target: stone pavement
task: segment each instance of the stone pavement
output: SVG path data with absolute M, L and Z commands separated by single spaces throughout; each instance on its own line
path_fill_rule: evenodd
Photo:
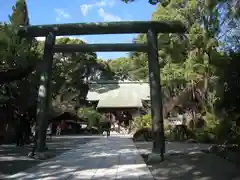
M 152 174 L 156 180 L 240 180 L 240 172 L 238 167 L 224 159 L 212 154 L 204 153 L 200 150 L 205 150 L 212 145 L 206 144 L 188 143 L 166 142 L 166 148 L 165 161 L 160 163 L 148 163 L 148 166 Z M 150 154 L 152 147 L 152 142 L 136 142 L 135 144 L 139 149 L 140 153 L 145 154 Z M 145 155 L 144 158 L 148 158 Z
M 8 177 L 5 179 L 32 180 L 52 180 L 56 179 L 65 180 L 85 180 L 89 179 L 100 180 L 111 180 L 115 179 L 128 180 L 154 180 L 147 166 L 142 158 L 139 153 L 132 140 L 125 136 L 119 135 L 113 132 L 110 137 L 106 138 L 102 137 L 97 140 L 92 141 L 86 144 L 77 146 L 78 147 L 50 160 L 44 162 L 38 165 L 23 172 L 18 173 Z
M 210 148 L 212 144 L 193 143 L 179 142 L 170 142 L 166 141 L 165 143 L 166 149 L 166 155 L 169 154 L 189 153 L 198 153 L 202 151 L 203 150 L 208 150 L 209 146 Z M 139 150 L 140 154 L 148 154 L 152 152 L 152 142 L 147 142 L 141 141 L 135 143 Z
M 17 148 L 15 144 L 4 144 L 0 145 L 0 179 L 4 179 L 6 177 L 4 176 L 9 176 L 25 170 L 37 165 L 38 164 L 42 162 L 41 160 L 33 159 L 28 157 L 29 152 L 33 149 L 31 145 L 26 145 L 22 147 L 18 147 Z M 47 140 L 47 144 L 49 149 L 48 152 L 49 156 L 53 158 L 53 157 L 58 156 L 63 153 L 70 150 L 74 149 L 81 144 L 82 145 L 97 139 L 101 136 L 97 135 L 64 135 L 62 136 L 53 136 L 51 140 Z

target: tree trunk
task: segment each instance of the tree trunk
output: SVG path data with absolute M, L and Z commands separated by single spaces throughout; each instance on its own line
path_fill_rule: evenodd
M 172 111 L 177 105 L 181 105 L 185 103 L 186 101 L 190 101 L 193 94 L 193 91 L 196 91 L 197 88 L 200 92 L 203 92 L 205 86 L 202 86 L 203 81 L 199 81 L 194 87 L 195 88 L 192 88 L 192 84 L 189 85 L 176 96 L 170 99 L 168 102 L 164 103 L 163 108 L 163 117 L 165 118 L 167 116 L 168 112 Z M 197 98 L 201 103 L 202 101 L 202 97 L 198 97 L 195 92 L 195 98 Z

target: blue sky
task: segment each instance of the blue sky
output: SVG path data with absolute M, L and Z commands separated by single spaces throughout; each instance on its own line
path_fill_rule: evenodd
M 43 24 L 69 23 L 86 22 L 100 22 L 111 21 L 146 20 L 150 20 L 153 12 L 155 8 L 155 6 L 148 4 L 148 0 L 137 0 L 134 3 L 126 4 L 120 0 L 73 0 L 69 1 L 63 0 L 27 0 L 30 22 L 32 25 Z M 89 43 L 124 43 L 131 42 L 136 35 L 125 34 L 127 35 L 100 35 L 82 36 L 77 38 L 83 39 Z M 16 0 L 2 0 L 0 10 L 0 21 L 8 21 L 8 16 L 12 11 L 12 6 L 15 4 Z M 127 55 L 127 53 L 117 52 L 98 53 L 99 58 L 107 59 L 111 59 Z

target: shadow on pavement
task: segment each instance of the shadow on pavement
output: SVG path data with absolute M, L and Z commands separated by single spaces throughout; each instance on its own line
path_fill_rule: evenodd
M 147 167 L 143 159 L 139 154 L 139 152 L 131 140 L 125 137 L 110 136 L 109 138 L 102 137 L 97 140 L 92 141 L 82 146 L 80 145 L 73 149 L 56 157 L 42 163 L 26 171 L 15 174 L 4 179 L 30 179 L 34 180 L 39 179 L 66 179 L 70 180 L 103 179 L 120 179 L 133 180 L 137 179 L 148 180 L 153 179 L 152 174 L 156 180 L 217 180 L 233 180 L 238 177 L 240 177 L 240 173 L 236 167 L 223 159 L 213 155 L 201 153 L 195 144 L 192 149 L 188 146 L 186 151 L 179 153 L 179 149 L 172 149 L 168 148 L 169 152 L 176 152 L 173 154 L 167 154 L 164 162 L 152 164 L 148 164 L 149 170 Z M 171 144 L 171 147 L 174 148 L 174 144 Z M 180 148 L 184 148 L 183 144 Z M 146 159 L 146 154 L 143 158 Z
M 173 180 L 198 180 L 202 179 L 207 180 L 232 180 L 240 177 L 240 173 L 236 167 L 221 159 L 215 156 L 203 153 L 190 154 L 185 153 L 181 154 L 172 154 L 167 155 L 165 161 L 158 164 L 148 164 L 148 166 L 156 180 L 164 179 Z
M 232 180 L 236 178 L 240 178 L 240 172 L 235 165 L 232 164 L 225 160 L 218 157 L 214 155 L 201 152 L 203 149 L 208 147 L 208 145 L 195 144 L 177 143 L 169 143 L 167 149 L 167 153 L 165 156 L 165 161 L 156 163 L 152 162 L 147 164 L 152 174 L 156 180 Z M 135 144 L 140 150 L 140 152 L 143 152 L 142 156 L 146 162 L 148 155 L 150 149 L 152 145 L 151 142 L 140 142 Z
M 31 150 L 31 146 L 27 145 L 23 147 L 15 147 L 17 146 L 10 144 L 12 145 L 0 145 L 0 179 L 2 179 L 6 176 L 18 173 L 18 172 L 23 171 L 34 166 L 44 161 L 28 158 L 28 154 Z M 77 145 L 86 143 L 97 138 L 98 137 L 92 136 L 61 136 L 59 137 L 53 137 L 52 140 L 48 140 L 47 143 L 48 148 L 50 149 L 47 151 L 51 153 L 51 158 L 52 158 L 72 149 L 76 147 Z
M 84 145 L 84 147 L 79 147 L 68 152 L 64 153 L 57 157 L 43 163 L 39 164 L 35 167 L 28 170 L 28 171 L 19 173 L 9 177 L 5 179 L 66 179 L 70 180 L 79 179 L 105 179 L 103 180 L 112 179 L 126 179 L 130 180 L 139 179 L 152 179 L 152 177 L 144 161 L 139 154 L 138 151 L 133 143 L 130 139 L 117 137 L 110 137 L 108 138 L 102 138 Z

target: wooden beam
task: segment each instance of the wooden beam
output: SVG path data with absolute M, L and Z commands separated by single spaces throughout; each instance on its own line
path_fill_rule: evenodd
M 152 122 L 153 140 L 153 147 L 152 152 L 158 154 L 160 154 L 162 162 L 164 160 L 165 144 L 164 130 L 163 117 L 162 94 L 162 90 L 160 80 L 160 69 L 158 53 L 158 48 L 157 33 L 150 29 L 147 34 L 147 39 L 149 48 L 148 55 L 149 78 L 150 86 L 151 109 Z
M 59 45 L 55 45 L 54 50 L 54 52 L 112 52 L 110 51 L 119 52 L 124 52 L 131 51 L 146 52 L 147 50 L 147 44 L 143 44 L 125 43 L 121 43 L 117 44 L 75 44 Z
M 19 35 L 24 36 L 36 37 L 41 36 L 46 36 L 50 32 L 55 32 L 56 36 L 73 35 L 80 35 L 103 34 L 120 34 L 143 33 L 147 33 L 148 29 L 154 29 L 155 32 L 160 33 L 183 33 L 186 31 L 186 27 L 179 21 L 125 21 L 120 22 L 111 22 L 89 23 L 84 23 L 62 24 L 40 25 L 28 26 L 24 26 L 20 27 L 19 31 Z

